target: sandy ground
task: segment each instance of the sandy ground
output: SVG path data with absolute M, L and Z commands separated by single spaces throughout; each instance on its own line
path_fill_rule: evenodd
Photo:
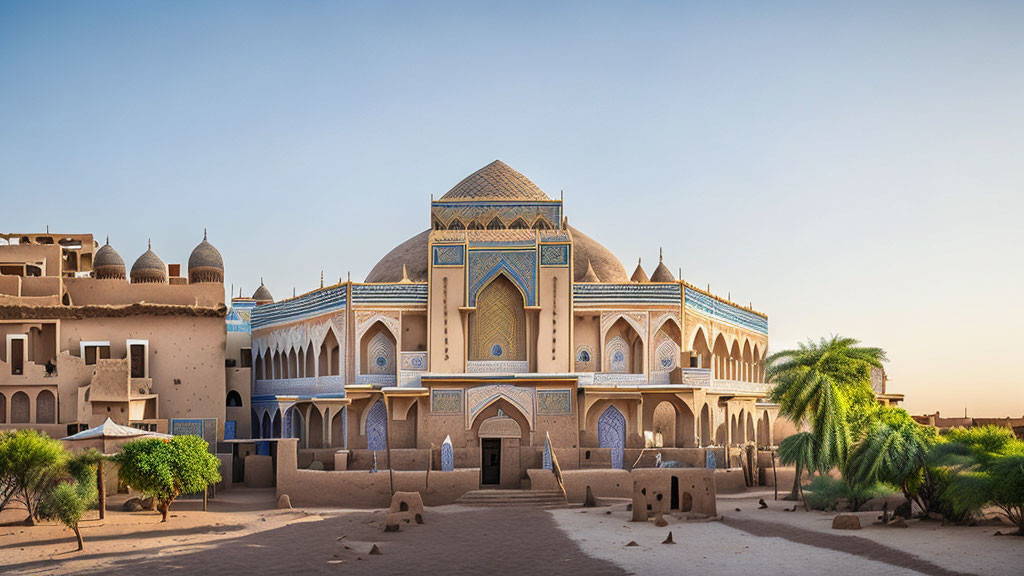
M 163 525 L 155 512 L 134 513 L 110 512 L 101 526 L 97 520 L 83 524 L 86 549 L 77 553 L 73 534 L 59 526 L 0 526 L 0 574 L 144 574 L 149 573 L 232 574 L 417 574 L 545 574 L 557 568 L 592 575 L 618 575 L 626 573 L 612 563 L 586 556 L 556 525 L 554 519 L 542 509 L 469 508 L 450 506 L 426 509 L 424 526 L 410 526 L 397 533 L 383 533 L 383 510 L 266 510 L 274 506 L 273 491 L 234 490 L 211 502 L 209 512 L 203 514 L 200 502 L 186 502 L 171 508 L 173 517 Z M 23 518 L 23 510 L 13 515 L 5 511 L 0 523 Z M 383 554 L 369 555 L 372 545 L 377 544 Z
M 697 523 L 668 518 L 670 525 L 661 529 L 650 523 L 629 523 L 630 514 L 622 502 L 603 508 L 551 510 L 559 526 L 591 556 L 609 561 L 634 574 L 677 574 L 685 567 L 703 575 L 752 574 L 826 574 L 833 576 L 872 574 L 896 575 L 917 574 L 951 575 L 964 574 L 1021 576 L 1024 572 L 1024 538 L 992 535 L 997 531 L 1010 531 L 1004 526 L 956 527 L 929 521 L 912 521 L 907 528 L 891 528 L 873 524 L 879 512 L 859 512 L 864 529 L 855 531 L 831 530 L 831 513 L 782 510 L 793 506 L 791 502 L 773 501 L 770 492 L 718 497 L 721 522 Z M 675 546 L 661 544 L 670 530 L 673 534 Z M 758 510 L 758 497 L 764 498 L 770 508 Z M 636 547 L 624 546 L 631 541 L 640 544 Z
M 831 514 L 782 511 L 792 504 L 772 501 L 768 493 L 719 497 L 719 509 L 725 518 L 719 522 L 673 522 L 667 529 L 629 521 L 624 502 L 592 509 L 469 508 L 454 506 L 427 508 L 426 525 L 405 527 L 398 533 L 382 533 L 383 511 L 313 509 L 275 510 L 273 490 L 233 490 L 212 501 L 206 514 L 197 500 L 176 503 L 169 523 L 161 524 L 157 512 L 124 513 L 117 511 L 124 496 L 111 501 L 106 521 L 88 520 L 81 524 L 87 549 L 78 553 L 72 532 L 52 523 L 28 528 L 15 524 L 25 512 L 13 509 L 0 514 L 0 574 L 23 574 L 256 573 L 403 574 L 609 574 L 772 574 L 885 575 L 1024 574 L 1024 538 L 991 536 L 999 527 L 943 527 L 935 522 L 913 522 L 906 530 L 870 525 L 878 513 L 862 513 L 863 531 L 831 531 Z M 765 496 L 770 508 L 757 510 L 757 497 Z M 660 544 L 671 529 L 676 546 Z M 382 555 L 367 553 L 377 543 Z M 640 546 L 625 546 L 631 539 Z

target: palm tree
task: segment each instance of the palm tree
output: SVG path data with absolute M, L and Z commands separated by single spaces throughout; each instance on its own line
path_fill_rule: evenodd
M 766 374 L 768 381 L 774 384 L 770 397 L 780 405 L 780 413 L 795 423 L 808 421 L 818 444 L 818 465 L 827 469 L 844 463 L 851 444 L 851 413 L 854 408 L 873 405 L 874 399 L 869 373 L 873 367 L 880 367 L 886 356 L 882 348 L 858 347 L 858 340 L 833 335 L 816 343 L 810 340 L 793 350 L 785 350 L 769 356 Z
M 814 471 L 819 469 L 818 450 L 817 440 L 811 432 L 802 432 L 787 437 L 779 444 L 778 453 L 780 462 L 784 465 L 794 465 L 796 473 L 791 493 L 786 500 L 799 500 L 801 496 L 801 477 L 804 470 Z
M 908 502 L 914 501 L 923 512 L 930 512 L 935 498 L 934 483 L 930 481 L 928 467 L 931 450 L 938 440 L 934 429 L 920 425 L 912 419 L 906 411 L 898 408 L 879 408 L 874 416 L 865 436 L 853 449 L 849 456 L 843 476 L 854 493 L 857 486 L 871 486 L 878 482 L 884 482 L 901 488 Z

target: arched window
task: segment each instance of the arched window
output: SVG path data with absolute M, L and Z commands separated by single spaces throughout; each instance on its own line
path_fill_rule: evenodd
M 25 423 L 29 423 L 30 419 L 30 400 L 28 396 L 25 392 L 19 391 L 14 394 L 11 399 L 11 424 Z
M 498 217 L 494 217 L 487 225 L 487 230 L 501 230 L 505 229 L 505 225 Z
M 42 424 L 55 424 L 57 420 L 56 400 L 54 394 L 48 390 L 41 390 L 37 396 L 36 401 L 36 422 Z
M 464 230 L 465 226 L 460 220 L 456 218 L 451 221 L 448 227 L 449 230 Z
M 470 360 L 479 361 L 521 361 L 526 360 L 526 320 L 523 296 L 517 287 L 503 274 L 499 275 L 480 291 L 476 300 L 476 311 L 470 316 Z
M 243 407 L 242 399 L 239 393 L 235 390 L 230 390 L 227 395 L 226 402 L 227 407 Z
M 531 227 L 526 223 L 527 222 L 520 217 L 514 220 L 509 226 L 509 229 L 528 229 Z

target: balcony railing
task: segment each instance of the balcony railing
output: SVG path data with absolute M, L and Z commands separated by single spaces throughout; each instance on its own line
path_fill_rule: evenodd
M 397 376 L 394 374 L 361 374 L 356 376 L 356 384 L 367 385 L 395 386 L 397 382 Z
M 761 382 L 752 382 L 731 380 L 719 379 L 713 379 L 711 383 L 711 391 L 746 393 L 763 394 L 767 394 L 771 387 L 771 385 Z
M 527 361 L 469 361 L 467 364 L 467 373 L 509 374 L 519 374 L 529 372 L 529 366 Z
M 344 393 L 344 380 L 341 375 L 327 376 L 299 378 L 259 380 L 255 381 L 254 395 L 258 396 L 267 395 L 301 395 L 332 394 Z

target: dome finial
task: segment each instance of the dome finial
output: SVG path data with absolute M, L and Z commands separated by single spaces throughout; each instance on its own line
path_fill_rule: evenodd
M 147 249 L 150 250 L 151 250 L 151 238 L 148 238 L 147 241 Z
M 320 279 L 320 287 L 321 289 L 324 288 L 324 272 L 322 269 Z
M 661 247 L 659 247 L 659 263 L 663 262 L 663 248 Z
M 261 275 L 261 286 L 265 285 L 264 284 L 264 279 Z
M 208 228 L 204 227 L 204 241 L 208 240 L 207 239 L 207 229 Z
M 106 235 L 106 240 L 105 244 L 108 245 L 109 245 L 109 234 Z

